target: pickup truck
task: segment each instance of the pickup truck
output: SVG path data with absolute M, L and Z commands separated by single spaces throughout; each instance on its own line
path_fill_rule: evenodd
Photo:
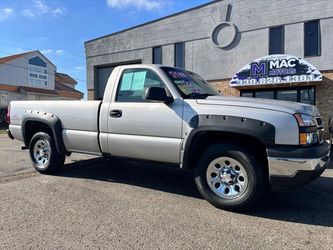
M 198 190 L 205 199 L 216 207 L 229 210 L 240 210 L 252 208 L 270 190 L 286 190 L 303 185 L 320 176 L 329 162 L 330 144 L 321 138 L 323 124 L 318 110 L 315 106 L 291 102 L 240 97 L 224 97 L 199 76 L 192 72 L 181 69 L 159 65 L 131 65 L 116 67 L 109 78 L 102 101 L 14 101 L 10 103 L 8 118 L 10 123 L 8 133 L 9 137 L 21 140 L 29 151 L 33 166 L 40 173 L 53 174 L 62 168 L 66 155 L 75 152 L 112 157 L 121 157 L 165 163 L 170 163 L 184 169 L 193 169 Z

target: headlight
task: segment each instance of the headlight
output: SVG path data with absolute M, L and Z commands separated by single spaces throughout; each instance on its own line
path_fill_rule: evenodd
M 314 117 L 309 115 L 303 114 L 296 114 L 294 115 L 300 127 L 309 127 L 316 126 L 316 121 Z
M 296 114 L 294 115 L 298 123 L 300 129 L 299 140 L 300 145 L 311 145 L 316 143 L 319 142 L 319 132 L 317 128 L 317 123 L 315 117 L 311 116 L 312 115 L 300 114 Z

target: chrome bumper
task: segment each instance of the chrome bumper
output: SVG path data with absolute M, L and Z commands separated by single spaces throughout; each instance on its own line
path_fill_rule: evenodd
M 329 153 L 323 157 L 319 158 L 313 158 L 309 159 L 303 158 L 290 158 L 272 157 L 268 157 L 269 171 L 270 176 L 276 176 L 291 177 L 295 176 L 297 172 L 302 171 L 314 171 L 323 169 L 329 163 L 330 157 L 330 153 Z

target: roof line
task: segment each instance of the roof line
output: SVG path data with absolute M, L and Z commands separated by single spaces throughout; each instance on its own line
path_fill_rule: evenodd
M 175 13 L 170 15 L 165 16 L 161 18 L 156 19 L 151 21 L 140 24 L 129 28 L 119 31 L 106 35 L 89 40 L 84 42 L 84 44 L 85 44 L 101 39 L 111 36 L 113 36 L 127 31 L 131 30 L 148 25 L 165 19 L 172 17 L 188 12 L 204 7 L 208 6 L 209 5 L 214 4 L 218 2 L 225 1 L 223 0 L 211 0 L 213 1 L 194 7 L 178 12 Z
M 11 55 L 3 57 L 0 58 L 0 59 L 14 56 L 19 56 L 12 59 L 11 59 L 7 62 L 12 61 L 18 59 L 24 56 L 25 55 L 33 53 L 38 53 L 43 56 L 44 60 L 45 59 L 52 65 L 56 68 L 57 68 L 42 52 L 38 50 L 33 50 L 29 51 L 21 53 Z
M 55 89 L 55 91 L 61 91 L 65 92 L 76 93 L 76 92 L 81 94 L 85 94 L 84 93 L 74 88 L 71 89 L 75 91 L 58 90 Z M 72 87 L 68 87 L 66 84 L 59 82 L 56 83 L 64 86 L 65 86 L 69 88 L 70 88 Z
M 5 56 L 1 57 L 0 58 L 0 64 L 6 64 L 4 63 L 9 62 L 20 58 L 27 54 L 35 52 L 36 51 L 27 51 L 25 52 L 19 53 Z M 3 63 L 1 63 L 1 59 L 3 61 L 5 59 L 6 59 L 8 60 Z
M 45 59 L 57 69 L 56 65 L 51 62 L 41 51 L 37 50 L 36 50 L 32 52 L 37 52 L 42 55 Z

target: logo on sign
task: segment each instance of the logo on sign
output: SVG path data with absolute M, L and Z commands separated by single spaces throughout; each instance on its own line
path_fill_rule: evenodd
M 256 85 L 265 84 L 273 84 L 294 83 L 298 82 L 321 81 L 322 77 L 321 73 L 312 65 L 304 60 L 299 58 L 287 55 L 273 55 L 264 57 L 258 59 L 242 68 L 233 78 L 230 85 L 233 86 Z

